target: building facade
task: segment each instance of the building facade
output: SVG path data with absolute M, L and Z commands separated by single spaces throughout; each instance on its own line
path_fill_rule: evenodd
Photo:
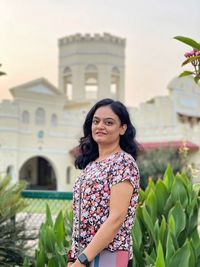
M 192 164 L 196 170 L 196 175 L 195 181 L 200 181 L 200 149 L 199 151 L 200 143 L 200 85 L 196 84 L 191 77 L 186 77 L 182 78 L 174 78 L 168 85 L 168 95 L 164 96 L 157 96 L 150 100 L 140 104 L 139 108 L 129 108 L 132 115 L 132 119 L 134 122 L 138 131 L 138 139 L 144 148 L 145 149 L 150 149 L 171 147 L 179 149 L 184 145 L 188 151 L 188 157 L 190 164 Z
M 82 125 L 86 114 L 90 107 L 99 99 L 109 97 L 124 102 L 125 81 L 125 49 L 126 41 L 121 38 L 107 34 L 83 35 L 77 34 L 59 39 L 58 43 L 59 51 L 59 67 L 58 71 L 59 83 L 58 89 L 43 77 L 9 89 L 14 99 L 11 101 L 5 100 L 0 103 L 0 172 L 11 174 L 13 182 L 22 179 L 26 180 L 29 189 L 50 189 L 62 191 L 71 191 L 75 179 L 79 172 L 73 167 L 73 148 L 77 146 L 82 133 Z M 200 86 L 195 84 L 191 78 L 174 78 L 168 86 L 169 92 L 168 96 L 156 97 L 142 104 L 138 108 L 130 107 L 129 110 L 133 121 L 137 129 L 137 140 L 147 149 L 172 146 L 179 148 L 184 141 L 189 149 L 189 160 L 200 169 Z
M 58 71 L 59 81 L 58 89 L 43 77 L 36 80 L 11 88 L 10 91 L 13 97 L 13 101 L 4 100 L 0 105 L 0 172 L 12 175 L 13 182 L 21 179 L 26 180 L 30 189 L 55 189 L 61 191 L 71 191 L 75 177 L 80 173 L 76 170 L 73 165 L 74 158 L 70 151 L 78 145 L 79 140 L 82 135 L 82 126 L 86 113 L 93 103 L 99 99 L 109 97 L 124 101 L 124 80 L 125 58 L 125 39 L 123 39 L 106 33 L 102 35 L 96 34 L 92 36 L 88 34 L 84 35 L 77 34 L 72 36 L 68 36 L 63 38 L 58 41 L 59 53 L 59 67 Z

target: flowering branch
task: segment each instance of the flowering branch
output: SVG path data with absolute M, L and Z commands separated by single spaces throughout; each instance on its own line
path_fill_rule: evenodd
M 177 36 L 173 38 L 184 43 L 192 47 L 193 49 L 194 50 L 185 53 L 184 55 L 187 59 L 182 63 L 182 67 L 183 66 L 187 64 L 192 64 L 194 71 L 185 71 L 180 74 L 179 77 L 189 76 L 189 75 L 193 76 L 195 82 L 198 83 L 200 79 L 200 44 L 198 43 L 194 40 L 190 38 L 181 36 Z

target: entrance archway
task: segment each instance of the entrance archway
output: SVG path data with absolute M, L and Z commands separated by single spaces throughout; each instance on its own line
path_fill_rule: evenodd
M 33 157 L 26 161 L 22 166 L 20 170 L 19 175 L 20 179 L 25 180 L 28 184 L 27 189 L 34 190 L 56 190 L 57 187 L 56 182 L 56 175 L 52 165 L 48 160 L 43 157 Z

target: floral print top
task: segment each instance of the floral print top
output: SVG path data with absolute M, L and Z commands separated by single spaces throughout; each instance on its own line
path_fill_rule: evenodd
M 133 187 L 134 188 L 127 214 L 123 224 L 112 242 L 108 245 L 107 249 L 111 251 L 122 250 L 129 250 L 129 258 L 132 259 L 132 242 L 131 231 L 135 215 L 135 212 L 138 201 L 139 177 L 139 173 L 137 165 L 135 161 L 131 155 L 123 151 L 112 154 L 102 161 L 96 162 L 90 162 L 83 171 L 76 181 L 73 190 L 73 205 L 74 219 L 72 239 L 72 257 L 77 258 L 78 254 L 90 243 L 95 234 L 103 223 L 105 222 L 109 215 L 109 205 L 111 188 L 112 186 L 125 180 L 129 180 Z M 81 206 L 80 203 L 80 192 L 81 194 Z M 79 207 L 81 207 L 81 211 L 79 214 Z

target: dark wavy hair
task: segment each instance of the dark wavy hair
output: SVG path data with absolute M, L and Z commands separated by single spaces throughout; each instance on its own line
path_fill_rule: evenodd
M 97 109 L 104 106 L 109 106 L 112 110 L 120 119 L 122 125 L 126 124 L 127 128 L 125 134 L 120 136 L 120 145 L 121 149 L 128 153 L 132 155 L 132 157 L 136 160 L 137 155 L 139 150 L 139 146 L 135 139 L 136 134 L 136 130 L 132 124 L 130 118 L 129 114 L 125 105 L 118 101 L 113 100 L 108 98 L 99 101 L 91 108 L 86 117 L 85 121 L 83 125 L 83 130 L 84 136 L 80 138 L 80 141 L 78 155 L 75 160 L 75 167 L 80 169 L 84 169 L 88 163 L 97 159 L 99 155 L 98 148 L 97 144 L 92 137 L 92 133 L 91 130 L 93 117 Z

